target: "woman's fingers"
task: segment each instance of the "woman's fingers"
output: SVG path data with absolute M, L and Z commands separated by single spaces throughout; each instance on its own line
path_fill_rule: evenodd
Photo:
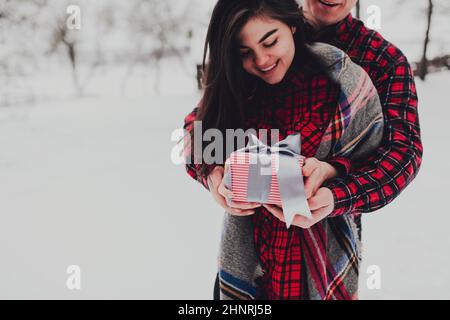
M 242 216 L 250 215 L 255 213 L 254 208 L 256 207 L 253 207 L 248 204 L 239 208 L 235 208 L 230 206 L 225 197 L 224 198 L 220 192 L 218 192 L 215 197 L 217 202 L 228 212 L 233 215 L 237 215 Z M 225 194 L 229 194 L 228 190 L 225 188 L 226 189 L 221 191 L 225 193 Z M 230 198 L 230 200 L 232 196 L 232 192 Z
M 312 212 L 323 207 L 327 206 L 327 203 L 323 201 L 325 200 L 319 195 L 315 195 L 307 200 L 308 204 L 308 206 Z
M 320 161 L 317 159 L 313 157 L 305 159 L 306 160 L 302 168 L 302 173 L 305 178 L 306 176 L 305 189 L 305 193 L 308 200 L 315 192 L 316 189 L 317 191 L 317 186 L 322 184 L 321 183 L 321 182 L 317 180 L 320 179 Z
M 233 196 L 233 192 L 225 186 L 223 177 L 225 173 L 229 170 L 229 161 L 227 160 L 225 164 L 225 168 L 218 174 L 211 176 L 211 184 L 214 186 L 218 185 L 217 189 L 213 191 L 213 195 L 217 203 L 222 207 L 228 212 L 233 215 L 242 216 L 246 216 L 251 215 L 255 213 L 254 209 L 262 205 L 255 203 L 248 203 L 236 202 L 232 201 Z M 214 187 L 211 189 L 215 189 Z
M 302 228 L 306 229 L 311 227 L 320 221 L 324 219 L 328 215 L 326 207 L 323 207 L 312 212 L 312 219 L 307 218 L 303 216 L 296 215 L 293 221 L 293 224 Z
M 232 201 L 233 196 L 233 192 L 231 190 L 227 189 L 223 181 L 224 180 L 222 180 L 218 188 L 218 193 L 223 197 L 229 201 L 226 201 L 228 207 L 236 208 L 245 210 L 252 209 L 256 208 L 261 206 L 261 204 L 253 202 L 249 203 L 245 202 L 238 202 Z
M 223 168 L 219 166 L 218 166 L 213 169 L 213 171 L 208 175 L 207 180 L 207 181 L 210 191 L 216 191 L 218 187 L 223 179 L 224 171 L 223 173 Z
M 246 216 L 251 215 L 255 213 L 254 208 L 259 207 L 255 203 L 247 204 L 248 203 L 240 204 L 240 208 L 234 208 L 229 206 L 227 202 L 227 198 L 230 199 L 230 202 L 233 203 L 231 200 L 234 194 L 224 186 L 223 179 L 224 169 L 221 167 L 215 167 L 220 169 L 215 169 L 208 177 L 208 185 L 215 201 L 224 209 L 228 212 L 233 215 L 240 216 Z
M 320 188 L 315 194 L 314 196 L 309 199 L 308 200 L 308 205 L 311 211 L 314 211 L 324 207 L 327 207 L 334 203 L 334 199 L 332 194 L 330 190 L 326 188 Z
M 213 193 L 213 197 L 219 205 L 226 209 L 228 206 L 226 199 L 219 193 L 215 191 L 211 193 Z
M 313 218 L 316 224 L 319 220 L 320 221 L 325 218 L 329 215 L 330 211 L 328 207 L 322 207 L 316 210 L 312 211 Z
M 229 158 L 225 161 L 224 168 L 224 172 L 228 172 L 230 168 L 230 160 Z
M 319 168 L 314 169 L 311 174 L 306 180 L 305 187 L 305 191 L 307 199 L 311 198 L 316 192 L 318 189 L 321 184 L 322 186 L 323 180 Z
M 233 215 L 240 216 L 246 216 L 251 215 L 255 213 L 255 210 L 251 209 L 246 209 L 234 208 L 227 205 L 225 205 L 224 209 L 229 213 Z
M 312 172 L 318 168 L 320 163 L 319 160 L 313 157 L 311 157 L 305 159 L 304 164 L 302 168 L 302 172 L 303 176 L 308 177 L 312 174 Z
M 223 180 L 222 180 L 218 188 L 218 192 L 225 198 L 232 199 L 233 195 L 232 191 L 227 189 L 224 184 Z
M 229 207 L 227 211 L 228 212 L 233 215 L 240 216 L 249 216 L 254 214 L 256 212 L 253 210 L 243 210 Z
M 228 212 L 233 215 L 237 215 L 241 216 L 246 215 L 250 215 L 255 213 L 254 210 L 249 209 L 245 209 L 235 208 L 228 206 L 228 204 L 225 198 L 219 194 L 217 193 L 214 197 L 217 203 Z
M 316 223 L 315 219 L 314 218 L 314 214 L 312 219 L 309 219 L 303 216 L 297 215 L 295 215 L 293 220 L 292 223 L 292 224 L 304 229 L 309 228 Z
M 262 205 L 259 203 L 251 203 L 241 202 L 229 201 L 229 206 L 234 208 L 245 209 L 252 209 L 260 207 Z

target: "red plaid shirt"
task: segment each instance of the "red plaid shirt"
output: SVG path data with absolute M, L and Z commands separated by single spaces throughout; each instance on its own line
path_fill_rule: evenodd
M 394 199 L 416 175 L 421 163 L 422 149 L 417 110 L 417 97 L 412 72 L 404 55 L 394 46 L 386 41 L 377 33 L 364 27 L 363 23 L 349 16 L 336 26 L 329 28 L 317 36 L 316 40 L 329 43 L 347 52 L 354 62 L 362 66 L 369 75 L 377 88 L 384 109 L 385 125 L 384 141 L 374 154 L 363 163 L 355 163 L 343 158 L 330 159 L 326 161 L 338 168 L 339 178 L 326 182 L 325 186 L 331 189 L 335 199 L 335 208 L 330 217 L 348 213 L 371 212 L 384 206 Z M 248 119 L 247 127 L 258 129 L 276 128 L 280 130 L 280 140 L 291 133 L 300 132 L 302 140 L 302 154 L 307 157 L 314 156 L 323 134 L 337 105 L 338 88 L 325 77 L 316 76 L 312 79 L 305 79 L 301 72 L 296 72 L 284 81 L 282 85 L 270 88 L 266 93 L 263 104 L 254 115 Z M 303 274 L 302 255 L 309 253 L 301 251 L 301 245 L 305 230 L 292 226 L 288 231 L 284 224 L 263 208 L 259 208 L 253 218 L 255 243 L 265 274 L 260 280 L 260 285 L 268 299 L 305 299 L 305 283 Z M 198 165 L 186 165 L 188 173 L 208 188 L 206 181 L 199 176 Z M 185 118 L 185 129 L 190 130 L 195 119 L 195 110 Z M 317 233 L 321 230 L 313 226 L 310 231 Z M 343 299 L 351 298 L 343 295 Z
M 333 193 L 335 200 L 335 207 L 330 217 L 352 212 L 356 213 L 371 212 L 383 207 L 396 198 L 416 176 L 421 164 L 423 149 L 421 140 L 418 113 L 418 99 L 412 71 L 406 58 L 400 50 L 386 40 L 378 33 L 365 27 L 363 23 L 349 15 L 344 21 L 320 34 L 315 40 L 334 45 L 347 53 L 353 61 L 362 67 L 369 75 L 377 89 L 383 109 L 385 127 L 384 138 L 381 145 L 374 154 L 362 163 L 353 163 L 347 160 L 342 163 L 346 176 L 338 178 L 325 184 Z

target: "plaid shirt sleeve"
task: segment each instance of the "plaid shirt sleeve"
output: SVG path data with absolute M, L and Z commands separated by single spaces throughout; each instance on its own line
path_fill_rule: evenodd
M 201 183 L 208 191 L 210 190 L 208 184 L 207 179 L 200 174 L 200 164 L 195 164 L 191 146 L 190 139 L 186 140 L 184 139 L 184 145 L 183 149 L 186 162 L 185 163 L 185 167 L 188 174 L 194 179 Z M 185 138 L 187 137 L 194 127 L 194 122 L 196 118 L 198 108 L 197 106 L 194 110 L 185 117 L 184 122 Z M 207 164 L 206 166 L 208 175 L 213 169 L 216 165 L 212 164 L 212 165 Z
M 352 171 L 353 165 L 352 167 L 352 162 L 350 159 L 343 157 L 335 157 L 327 160 L 327 162 L 331 165 L 336 169 L 338 173 L 337 175 L 340 177 L 345 177 Z
M 330 217 L 337 216 L 348 213 L 355 213 L 372 212 L 385 206 L 398 196 L 415 177 L 421 164 L 423 149 L 421 141 L 417 105 L 418 107 L 417 95 L 412 71 L 405 57 L 393 66 L 390 72 L 386 72 L 379 77 L 376 85 L 383 108 L 385 127 L 383 140 L 380 147 L 368 158 L 362 164 L 343 159 L 338 159 L 337 165 L 349 171 L 341 171 L 344 175 L 326 182 L 324 186 L 329 188 L 333 194 L 335 207 Z M 334 158 L 330 163 L 336 165 Z

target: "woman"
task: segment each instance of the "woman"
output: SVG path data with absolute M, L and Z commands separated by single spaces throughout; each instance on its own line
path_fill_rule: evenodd
M 265 204 L 225 202 L 233 194 L 224 187 L 222 165 L 228 155 L 224 152 L 224 161 L 215 165 L 187 164 L 188 173 L 201 182 L 210 190 L 215 200 L 232 216 L 226 215 L 220 258 L 220 276 L 223 298 L 235 299 L 256 298 L 279 299 L 356 299 L 358 266 L 360 258 L 355 226 L 350 215 L 332 219 L 325 219 L 334 209 L 334 197 L 330 189 L 322 186 L 325 181 L 345 172 L 342 166 L 344 157 L 363 156 L 374 148 L 381 139 L 382 113 L 374 88 L 367 76 L 359 69 L 338 49 L 325 45 L 309 46 L 304 40 L 302 16 L 296 0 L 219 0 L 212 14 L 206 41 L 204 63 L 209 48 L 209 56 L 205 78 L 205 92 L 199 105 L 185 120 L 185 127 L 189 132 L 193 142 L 193 121 L 202 121 L 202 130 L 217 128 L 225 135 L 225 129 L 278 129 L 280 140 L 291 134 L 300 133 L 302 155 L 307 157 L 302 172 L 306 179 L 305 188 L 313 220 L 297 215 L 290 229 L 286 229 L 281 208 Z M 357 131 L 355 123 L 362 123 L 361 114 L 365 114 L 364 120 L 370 119 L 363 134 Z M 356 81 L 349 70 L 361 76 Z M 203 146 L 193 150 L 205 150 Z M 349 92 L 348 88 L 360 90 Z

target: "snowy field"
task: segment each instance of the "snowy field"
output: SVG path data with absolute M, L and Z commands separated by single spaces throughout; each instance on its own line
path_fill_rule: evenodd
M 172 132 L 182 126 L 184 117 L 198 103 L 199 95 L 195 89 L 194 72 L 175 61 L 169 61 L 164 64 L 159 96 L 153 92 L 155 79 L 151 71 L 141 68 L 123 85 L 126 68 L 100 68 L 87 86 L 85 98 L 75 97 L 68 63 L 62 66 L 49 64 L 44 71 L 23 79 L 24 95 L 36 98 L 35 103 L 0 107 L 0 272 L 0 299 L 26 298 L 93 299 L 211 299 L 216 270 L 216 263 L 223 213 L 206 190 L 186 174 L 184 166 L 171 163 L 171 153 L 175 144 L 171 139 Z M 361 268 L 360 289 L 362 299 L 450 299 L 450 238 L 448 230 L 450 212 L 446 202 L 450 177 L 447 163 L 450 134 L 446 120 L 450 114 L 447 94 L 450 81 L 450 71 L 430 75 L 425 83 L 416 79 L 419 97 L 419 110 L 424 150 L 423 162 L 418 178 L 389 206 L 363 217 L 363 264 Z M 418 61 L 421 51 L 421 44 L 416 35 L 423 35 L 425 19 L 419 8 L 405 5 L 398 11 L 391 0 L 376 1 L 383 11 L 382 34 L 401 48 L 411 61 Z M 450 28 L 443 16 L 436 16 L 430 52 L 431 56 L 448 53 L 450 45 Z M 66 285 L 67 277 L 66 268 L 77 264 L 81 269 L 81 290 L 69 290 Z M 381 269 L 381 290 L 370 290 L 366 284 L 369 267 L 374 265 Z M 187 66 L 193 66 L 201 55 L 203 36 L 198 39 Z
M 183 167 L 172 164 L 170 156 L 174 143 L 170 141 L 171 132 L 180 126 L 183 118 L 197 102 L 198 95 L 172 97 L 123 99 L 84 98 L 60 103 L 0 109 L 0 189 L 1 199 L 0 248 L 3 257 L 0 266 L 0 298 L 96 298 L 211 299 L 222 216 L 222 212 L 204 188 L 186 175 Z M 371 299 L 449 298 L 450 268 L 448 225 L 450 221 L 446 200 L 450 176 L 447 167 L 449 132 L 445 131 L 447 111 L 445 104 L 450 73 L 430 75 L 428 83 L 417 82 L 420 100 L 420 113 L 424 147 L 424 159 L 420 174 L 395 202 L 364 218 L 364 261 L 361 278 L 361 298 Z M 72 292 L 66 288 L 66 268 L 70 265 L 80 265 L 82 272 L 82 290 Z M 382 290 L 368 290 L 366 285 L 368 265 L 380 266 L 382 274 Z

